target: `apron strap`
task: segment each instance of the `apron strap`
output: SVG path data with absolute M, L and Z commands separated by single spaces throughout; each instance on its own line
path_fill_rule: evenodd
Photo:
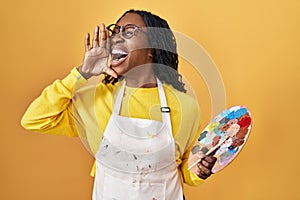
M 115 115 L 116 114 L 119 115 L 121 106 L 122 100 L 124 94 L 126 82 L 124 81 L 121 87 L 120 88 L 119 92 L 116 99 L 113 111 Z
M 172 128 L 170 116 L 170 108 L 168 107 L 166 97 L 163 86 L 160 80 L 157 78 L 158 89 L 160 98 L 161 108 L 163 124 L 164 122 L 168 128 L 170 135 L 171 133 L 170 137 L 172 138 Z
M 160 99 L 161 106 L 162 118 L 163 123 L 165 123 L 168 128 L 170 134 L 171 137 L 172 135 L 172 127 L 170 117 L 170 109 L 167 105 L 167 102 L 166 97 L 162 83 L 158 78 L 156 78 L 157 82 L 159 95 Z M 122 101 L 122 99 L 124 94 L 126 82 L 124 81 L 119 91 L 118 95 L 116 99 L 115 105 L 113 110 L 114 114 L 120 115 L 120 112 Z

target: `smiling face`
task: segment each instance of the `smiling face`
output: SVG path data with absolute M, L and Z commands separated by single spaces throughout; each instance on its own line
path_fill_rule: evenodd
M 116 71 L 118 75 L 127 76 L 130 74 L 129 71 L 132 69 L 145 64 L 152 63 L 151 49 L 150 50 L 146 33 L 147 29 L 142 17 L 140 15 L 133 13 L 129 13 L 122 17 L 116 25 L 123 26 L 129 24 L 133 24 L 139 27 L 143 27 L 143 31 L 137 30 L 131 38 L 127 39 L 121 36 L 121 34 L 116 34 L 111 40 L 111 47 L 112 57 L 111 64 L 112 68 Z M 131 70 L 135 71 L 133 76 L 142 75 L 143 70 Z M 144 70 L 144 74 L 146 73 Z

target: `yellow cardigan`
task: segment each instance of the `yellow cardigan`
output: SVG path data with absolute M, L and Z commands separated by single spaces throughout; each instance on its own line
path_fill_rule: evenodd
M 89 149 L 92 154 L 96 153 L 100 144 L 106 126 L 110 117 L 116 96 L 118 94 L 120 83 L 114 84 L 116 85 L 99 83 L 99 81 L 94 81 L 95 78 L 88 81 L 82 77 L 75 67 L 70 74 L 61 80 L 57 80 L 52 84 L 44 89 L 41 95 L 33 101 L 23 116 L 21 123 L 24 128 L 29 130 L 46 134 L 74 136 L 79 136 L 83 142 Z M 182 182 L 195 186 L 200 184 L 203 180 L 193 173 L 188 170 L 188 158 L 190 150 L 196 140 L 200 130 L 200 114 L 198 104 L 192 97 L 173 88 L 172 86 L 164 84 L 163 86 L 166 94 L 167 103 L 171 110 L 170 114 L 171 118 L 172 127 L 176 145 L 176 159 Z M 123 116 L 159 120 L 161 121 L 160 102 L 157 88 L 134 88 L 126 87 L 122 103 L 120 114 Z M 94 175 L 95 166 L 94 164 L 91 175 Z

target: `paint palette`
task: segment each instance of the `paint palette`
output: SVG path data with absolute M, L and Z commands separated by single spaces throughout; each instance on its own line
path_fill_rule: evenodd
M 249 111 L 246 107 L 240 106 L 234 106 L 218 115 L 207 125 L 200 135 L 198 139 L 195 143 L 191 151 L 188 162 L 189 166 L 188 169 L 195 173 L 196 173 L 198 168 L 197 164 L 204 156 L 208 155 L 212 155 L 218 159 L 212 169 L 212 172 L 215 173 L 221 170 L 233 161 L 233 160 L 239 153 L 244 146 L 248 138 L 251 128 L 252 119 Z

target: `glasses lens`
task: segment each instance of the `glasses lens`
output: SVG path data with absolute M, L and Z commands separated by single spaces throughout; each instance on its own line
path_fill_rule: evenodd
M 112 24 L 108 26 L 107 29 L 108 30 L 111 32 L 111 36 L 115 36 L 116 33 L 117 35 L 120 31 L 120 29 L 121 27 L 117 25 L 113 24 Z
M 112 24 L 107 27 L 107 28 L 111 33 L 111 37 L 114 37 L 115 35 L 120 33 L 121 31 L 122 37 L 123 37 L 127 39 L 129 39 L 134 35 L 138 28 L 138 27 L 132 24 L 129 24 L 123 27 L 124 26 L 120 26 L 115 24 Z
M 132 25 L 126 25 L 124 28 L 124 30 L 122 34 L 123 36 L 124 37 L 128 39 L 132 37 L 137 29 L 137 27 Z

